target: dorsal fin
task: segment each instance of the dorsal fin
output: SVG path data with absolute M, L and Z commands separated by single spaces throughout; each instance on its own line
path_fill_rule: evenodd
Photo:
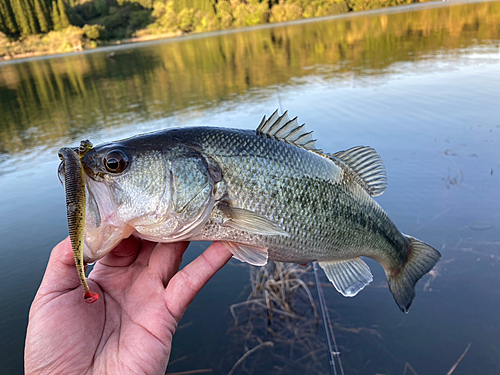
M 344 169 L 348 173 L 372 196 L 379 196 L 387 189 L 387 180 L 385 166 L 380 156 L 373 148 L 365 146 L 357 146 L 350 149 L 327 155 L 338 165 Z
M 264 134 L 277 140 L 292 144 L 305 149 L 320 153 L 323 151 L 315 148 L 315 143 L 317 141 L 312 138 L 312 132 L 305 132 L 305 124 L 299 125 L 296 117 L 290 120 L 286 110 L 282 116 L 278 116 L 278 109 L 266 120 L 265 115 L 257 129 L 257 133 Z

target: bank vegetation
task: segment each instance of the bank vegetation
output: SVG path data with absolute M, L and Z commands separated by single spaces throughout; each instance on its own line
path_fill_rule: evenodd
M 316 17 L 411 3 L 418 0 L 0 0 L 0 58 L 6 59 L 41 54 L 76 51 L 101 45 L 117 43 L 131 38 L 137 40 L 179 35 L 196 32 L 203 32 Z

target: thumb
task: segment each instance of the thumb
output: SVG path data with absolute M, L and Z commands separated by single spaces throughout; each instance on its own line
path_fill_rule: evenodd
M 80 280 L 76 268 L 71 243 L 68 237 L 53 248 L 41 285 L 37 294 L 38 298 L 40 294 L 44 295 L 52 293 L 60 293 L 72 290 L 78 287 L 80 283 Z

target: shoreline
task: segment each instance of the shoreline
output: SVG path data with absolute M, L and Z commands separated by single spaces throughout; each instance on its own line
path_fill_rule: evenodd
M 13 55 L 8 55 L 0 57 L 0 66 L 6 64 L 22 62 L 35 59 L 43 59 L 63 57 L 72 54 L 80 54 L 104 52 L 112 52 L 139 44 L 146 46 L 160 42 L 167 43 L 178 41 L 182 39 L 194 39 L 254 30 L 292 25 L 326 21 L 338 19 L 353 18 L 374 15 L 403 13 L 418 10 L 422 10 L 440 7 L 452 6 L 473 3 L 494 2 L 499 0 L 430 0 L 432 1 L 381 8 L 373 10 L 357 11 L 353 11 L 346 13 L 321 17 L 307 18 L 292 21 L 288 21 L 276 23 L 268 23 L 250 26 L 213 31 L 184 34 L 177 33 L 167 33 L 123 39 L 118 41 L 105 43 L 94 48 L 82 48 L 71 51 L 56 51 L 52 52 L 48 51 L 32 52 Z

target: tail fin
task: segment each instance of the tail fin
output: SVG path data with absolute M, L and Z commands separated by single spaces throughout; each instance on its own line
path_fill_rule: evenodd
M 406 263 L 392 275 L 388 274 L 387 277 L 389 288 L 392 293 L 397 304 L 404 313 L 407 313 L 415 296 L 415 284 L 427 273 L 431 270 L 441 257 L 441 255 L 436 249 L 417 239 L 409 236 L 405 236 L 409 242 L 408 257 Z

